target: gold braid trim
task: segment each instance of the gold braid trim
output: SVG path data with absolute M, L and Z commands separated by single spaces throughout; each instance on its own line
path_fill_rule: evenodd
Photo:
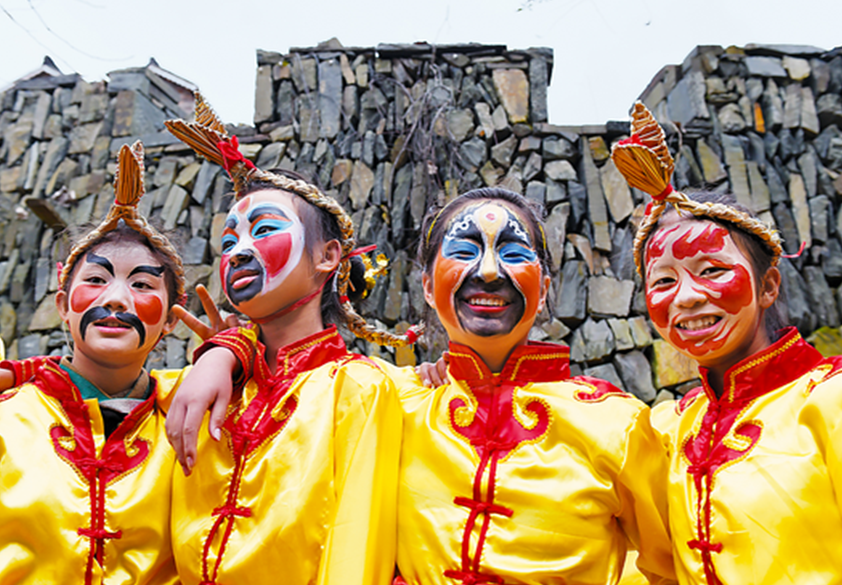
M 632 137 L 617 143 L 612 149 L 612 160 L 631 186 L 647 192 L 653 199 L 636 233 L 633 252 L 638 273 L 643 277 L 644 245 L 669 204 L 678 212 L 685 211 L 697 217 L 715 219 L 730 223 L 750 234 L 757 236 L 767 247 L 772 255 L 772 266 L 777 265 L 783 252 L 780 234 L 758 219 L 723 203 L 702 203 L 692 200 L 683 193 L 673 190 L 670 184 L 674 168 L 674 162 L 667 148 L 663 130 L 645 106 L 636 101 L 632 115 Z
M 138 141 L 131 146 L 123 145 L 118 156 L 118 168 L 115 174 L 115 200 L 105 218 L 98 226 L 83 237 L 71 250 L 59 275 L 59 288 L 63 289 L 69 284 L 68 280 L 75 264 L 83 254 L 96 245 L 107 233 L 116 229 L 120 220 L 124 221 L 127 226 L 147 238 L 151 246 L 169 258 L 175 268 L 176 297 L 180 299 L 184 296 L 185 280 L 184 270 L 181 258 L 167 237 L 162 234 L 149 224 L 143 216 L 138 213 L 137 206 L 145 191 L 143 175 L 144 171 L 144 153 L 142 143 Z
M 299 196 L 318 208 L 330 213 L 336 221 L 341 235 L 340 242 L 343 258 L 337 270 L 336 287 L 340 299 L 347 299 L 348 282 L 351 268 L 350 257 L 356 245 L 353 222 L 342 206 L 311 183 L 263 171 L 243 159 L 232 166 L 228 173 L 232 180 L 237 199 L 242 197 L 250 183 L 266 183 Z M 229 137 L 222 123 L 206 100 L 196 91 L 196 113 L 194 123 L 181 120 L 169 120 L 165 123 L 170 132 L 189 146 L 198 154 L 211 162 L 224 167 L 224 158 L 220 143 L 237 146 L 236 140 Z M 416 332 L 400 335 L 378 329 L 370 325 L 362 316 L 358 314 L 348 299 L 340 303 L 343 318 L 349 330 L 358 337 L 379 345 L 404 346 L 413 343 L 417 336 Z

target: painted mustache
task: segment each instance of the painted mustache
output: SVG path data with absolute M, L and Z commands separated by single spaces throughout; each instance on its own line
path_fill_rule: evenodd
M 130 313 L 120 312 L 114 313 L 108 309 L 102 306 L 97 306 L 90 309 L 83 314 L 80 323 L 80 331 L 83 342 L 85 339 L 87 327 L 95 322 L 111 317 L 135 329 L 139 336 L 139 342 L 138 347 L 142 346 L 145 342 L 146 333 L 144 325 L 136 315 Z

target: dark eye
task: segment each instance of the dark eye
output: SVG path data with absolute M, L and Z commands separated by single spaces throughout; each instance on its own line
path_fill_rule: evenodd
M 505 244 L 500 248 L 499 255 L 501 260 L 508 264 L 519 264 L 533 262 L 537 260 L 537 255 L 535 251 L 518 243 L 511 242 Z
M 275 218 L 266 218 L 256 222 L 252 228 L 251 233 L 253 238 L 258 239 L 272 234 L 279 231 L 283 231 L 287 229 L 291 226 L 292 222 Z
M 142 290 L 153 290 L 154 288 L 151 284 L 144 281 L 137 281 L 132 284 L 133 288 L 134 288 Z
M 723 267 L 715 266 L 710 266 L 701 271 L 700 275 L 706 278 L 714 278 L 721 275 L 729 269 Z
M 651 288 L 661 288 L 668 287 L 675 283 L 676 279 L 673 277 L 661 277 L 651 284 Z
M 476 259 L 480 254 L 480 248 L 476 243 L 469 240 L 456 240 L 447 238 L 443 244 L 442 253 L 443 257 L 465 261 L 470 261 Z
M 222 237 L 221 247 L 221 251 L 226 252 L 233 248 L 237 243 L 238 239 L 234 236 L 230 235 L 226 235 Z
M 89 284 L 105 284 L 105 280 L 99 276 L 93 275 L 92 275 L 85 278 L 84 281 L 85 282 Z

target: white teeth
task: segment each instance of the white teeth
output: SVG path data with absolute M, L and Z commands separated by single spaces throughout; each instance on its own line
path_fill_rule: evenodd
M 479 298 L 472 298 L 468 300 L 469 305 L 490 306 L 503 306 L 506 304 L 504 300 L 497 298 L 477 297 Z
M 717 317 L 711 316 L 707 316 L 683 322 L 677 325 L 680 328 L 689 331 L 694 331 L 703 329 L 712 326 L 718 321 Z

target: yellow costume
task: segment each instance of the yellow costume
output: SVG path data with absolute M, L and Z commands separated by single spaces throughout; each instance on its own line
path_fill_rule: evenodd
M 466 346 L 450 343 L 448 384 L 430 391 L 406 375 L 399 383 L 404 420 L 398 505 L 398 568 L 408 585 L 514 583 L 616 584 L 629 543 L 641 550 L 640 567 L 656 583 L 674 582 L 666 513 L 666 457 L 649 424 L 649 408 L 602 380 L 585 377 L 569 378 L 568 347 L 535 342 L 515 348 L 501 374 L 492 374 L 481 359 Z
M 396 487 L 401 419 L 396 393 L 380 367 L 367 358 L 349 353 L 334 326 L 279 350 L 277 371 L 273 377 L 263 357 L 266 350 L 256 338 L 256 328 L 252 325 L 215 336 L 209 344 L 231 348 L 245 364 L 256 353 L 253 370 L 240 397 L 231 403 L 219 443 L 210 438 L 204 425 L 199 437 L 197 461 L 189 478 L 175 472 L 173 506 L 173 533 L 176 561 L 183 583 L 260 584 L 264 583 L 372 585 L 389 583 L 394 569 Z
M 174 456 L 166 440 L 161 402 L 168 399 L 182 372 L 152 372 L 148 378 L 142 373 L 140 383 L 150 391 L 106 438 L 101 411 L 96 398 L 83 400 L 79 385 L 71 379 L 76 374 L 51 360 L 45 360 L 28 383 L 0 395 L 0 582 L 7 584 L 165 584 L 178 582 L 170 542 L 170 490 Z
M 825 359 L 790 328 L 776 343 L 732 367 L 725 375 L 725 389 L 718 399 L 707 384 L 705 368 L 700 368 L 703 386 L 687 394 L 681 401 L 660 404 L 653 414 L 655 426 L 662 431 L 670 453 L 669 510 L 679 581 L 688 584 L 826 584 L 842 582 L 842 464 L 842 377 L 838 376 L 842 363 L 838 358 Z

